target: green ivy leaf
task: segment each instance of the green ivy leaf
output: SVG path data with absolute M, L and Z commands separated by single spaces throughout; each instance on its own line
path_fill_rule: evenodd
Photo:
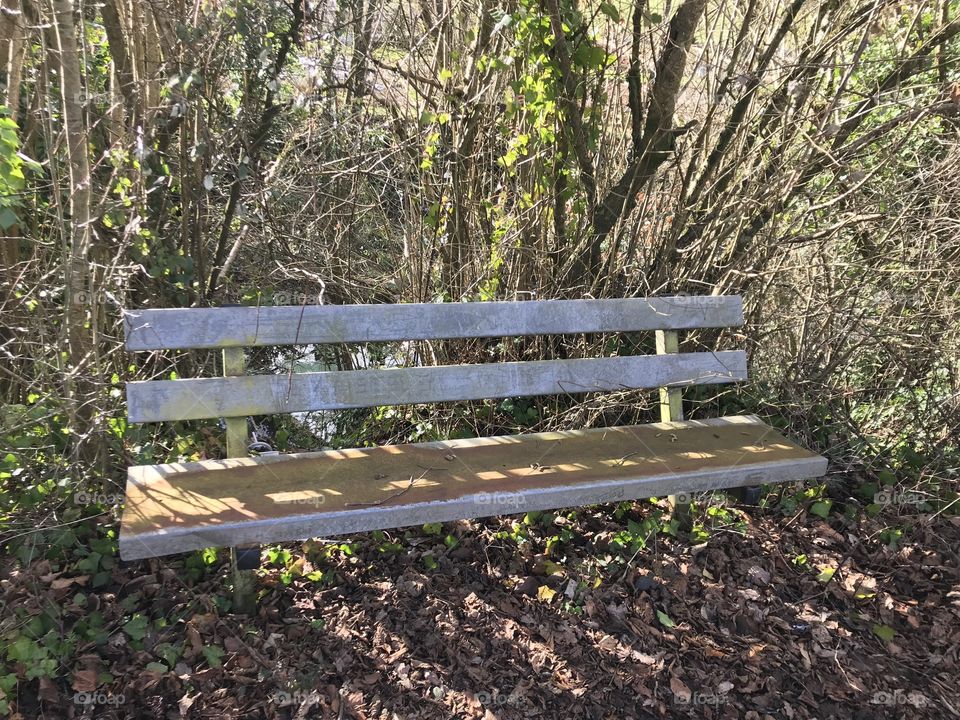
M 833 502 L 829 500 L 820 501 L 813 504 L 810 509 L 811 513 L 825 519 L 828 517 Z
M 672 628 L 676 627 L 676 623 L 665 613 L 657 609 L 656 614 L 659 621 L 664 627 L 668 628 Z
M 827 568 L 823 568 L 817 577 L 817 580 L 822 583 L 828 583 L 832 578 L 837 569 L 828 567 Z
M 877 473 L 877 476 L 881 483 L 886 486 L 891 486 L 896 484 L 897 478 L 895 474 L 886 470 L 884 470 Z
M 619 22 L 621 18 L 618 8 L 609 2 L 601 2 L 599 7 L 600 11 L 614 21 Z
M 202 653 L 208 664 L 212 668 L 218 668 L 222 667 L 222 658 L 224 654 L 224 650 L 217 646 L 206 646 L 202 648 Z
M 15 213 L 9 207 L 2 207 L 0 210 L 0 227 L 5 231 L 18 224 L 18 219 Z
M 146 635 L 149 623 L 148 619 L 141 614 L 137 613 L 123 626 L 123 630 L 133 641 L 142 641 Z
M 880 624 L 874 624 L 872 627 L 872 631 L 877 637 L 886 642 L 890 642 L 894 639 L 895 633 L 894 629 L 886 625 Z
M 169 643 L 159 643 L 154 649 L 154 653 L 161 658 L 168 667 L 173 667 L 177 662 L 181 655 L 180 649 Z

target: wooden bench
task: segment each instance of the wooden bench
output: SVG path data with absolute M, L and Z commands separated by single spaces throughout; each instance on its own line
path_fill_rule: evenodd
M 226 418 L 228 459 L 130 467 L 120 537 L 121 558 L 132 560 L 211 547 L 269 543 L 462 519 L 803 479 L 824 475 L 827 463 L 751 415 L 683 422 L 680 392 L 686 386 L 738 382 L 748 378 L 744 351 L 678 353 L 679 330 L 740 326 L 743 322 L 741 297 L 680 297 L 475 303 L 159 309 L 125 311 L 126 346 L 131 351 L 222 349 L 224 377 L 133 382 L 127 385 L 129 420 L 136 423 Z M 381 406 L 619 390 L 630 388 L 660 388 L 662 423 L 645 425 L 455 440 L 270 456 L 247 457 L 249 416 Z M 244 375 L 244 347 L 620 332 L 656 331 L 656 355 L 268 375 Z

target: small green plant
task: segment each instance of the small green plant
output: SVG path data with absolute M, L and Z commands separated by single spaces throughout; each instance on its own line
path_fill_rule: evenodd
M 386 535 L 383 531 L 377 530 L 372 533 L 373 540 L 377 544 L 376 548 L 379 553 L 386 554 L 396 554 L 402 552 L 403 549 L 403 545 L 397 542 L 388 539 Z
M 529 526 L 525 523 L 521 523 L 514 521 L 511 525 L 509 530 L 500 531 L 495 534 L 496 539 L 509 540 L 520 546 L 530 542 L 530 535 Z
M 540 419 L 540 410 L 532 401 L 525 399 L 505 399 L 500 404 L 499 409 L 512 417 L 517 426 L 522 428 L 531 426 L 537 423 Z
M 184 566 L 185 574 L 188 580 L 195 582 L 206 576 L 212 567 L 217 564 L 218 556 L 216 548 L 206 548 L 206 549 L 189 554 L 184 562 Z
M 178 646 L 164 642 L 155 646 L 153 650 L 154 655 L 163 661 L 167 669 L 172 669 L 182 656 L 184 647 L 182 644 Z
M 217 646 L 203 646 L 201 651 L 207 663 L 210 668 L 218 668 L 222 667 L 222 659 L 225 653 L 224 649 Z
M 656 512 L 640 521 L 628 520 L 627 527 L 614 534 L 610 542 L 611 550 L 628 559 L 644 548 L 650 539 L 663 529 L 662 518 L 662 513 Z
M 8 106 L 0 105 L 0 229 L 5 233 L 19 223 L 23 205 L 22 196 L 26 183 L 24 172 L 25 167 L 39 173 L 42 169 L 41 166 L 20 151 L 19 129 L 16 122 L 10 118 Z
M 9 698 L 13 695 L 18 682 L 18 676 L 14 673 L 7 673 L 0 664 L 0 715 L 8 715 L 10 712 Z

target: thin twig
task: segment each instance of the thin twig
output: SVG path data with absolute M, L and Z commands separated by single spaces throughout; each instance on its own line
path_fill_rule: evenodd
M 406 487 L 388 496 L 377 501 L 367 502 L 345 503 L 345 507 L 360 507 L 379 506 L 386 502 L 401 496 L 410 490 L 414 485 L 417 480 L 422 479 L 431 468 L 427 468 L 419 477 L 410 476 L 408 484 Z
M 288 383 L 285 403 L 289 403 L 290 398 L 292 391 L 292 381 L 294 373 L 294 369 L 295 359 L 294 354 L 291 354 L 290 366 L 288 374 Z M 296 345 L 299 339 L 304 314 L 306 306 L 306 295 L 302 302 L 294 341 L 294 345 Z

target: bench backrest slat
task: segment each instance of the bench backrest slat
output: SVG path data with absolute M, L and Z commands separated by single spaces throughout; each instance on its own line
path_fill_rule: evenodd
M 146 422 L 244 416 L 393 405 L 648 388 L 738 382 L 748 378 L 744 351 L 715 352 L 560 360 L 330 372 L 133 382 L 127 384 L 128 411 L 131 422 Z
M 742 299 L 738 296 L 677 296 L 652 298 L 414 304 L 281 306 L 129 310 L 124 312 L 127 349 L 135 351 L 216 348 L 465 338 L 730 327 L 743 325 Z

